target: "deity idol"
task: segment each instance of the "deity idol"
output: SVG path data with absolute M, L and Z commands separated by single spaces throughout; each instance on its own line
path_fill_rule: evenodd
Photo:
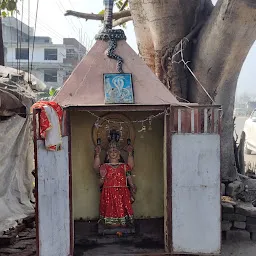
M 101 148 L 99 144 L 95 149 L 94 168 L 99 173 L 100 177 L 101 196 L 100 197 L 100 222 L 108 227 L 128 227 L 133 225 L 133 213 L 132 204 L 134 201 L 134 196 L 136 192 L 136 187 L 133 182 L 131 173 L 134 166 L 133 147 L 128 143 L 126 150 L 128 153 L 127 165 L 122 158 L 119 146 L 119 140 L 120 136 L 118 132 L 112 131 L 104 164 L 101 164 L 100 157 Z

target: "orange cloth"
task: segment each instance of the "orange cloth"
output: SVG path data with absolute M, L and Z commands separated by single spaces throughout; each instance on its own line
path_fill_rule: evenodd
M 52 129 L 56 128 L 59 130 L 58 134 L 61 138 L 61 130 L 63 114 L 63 110 L 56 102 L 40 101 L 33 105 L 31 109 L 39 109 L 41 110 L 40 115 L 39 122 L 39 128 L 40 136 L 45 139 L 47 139 L 47 132 L 48 132 Z M 47 114 L 46 107 L 49 107 L 53 109 L 56 113 L 58 117 L 58 127 L 53 127 L 53 124 L 51 123 L 51 119 L 49 115 Z M 59 143 L 55 145 L 49 145 L 48 144 L 47 149 L 53 151 L 57 151 L 61 149 L 61 144 Z

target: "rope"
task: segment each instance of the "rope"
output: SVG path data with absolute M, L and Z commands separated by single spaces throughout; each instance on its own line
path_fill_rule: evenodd
M 181 49 L 176 53 L 172 56 L 172 63 L 174 63 L 178 64 L 183 63 L 184 65 L 189 71 L 197 82 L 201 87 L 205 93 L 209 98 L 214 105 L 215 103 L 215 102 L 211 96 L 199 80 L 188 65 L 189 61 L 186 62 L 184 59 L 183 50 L 184 50 L 183 47 L 183 40 L 185 40 L 190 41 L 186 38 L 185 38 L 180 41 L 181 47 Z M 181 57 L 181 60 L 178 61 L 174 61 L 174 57 L 176 57 L 179 53 Z

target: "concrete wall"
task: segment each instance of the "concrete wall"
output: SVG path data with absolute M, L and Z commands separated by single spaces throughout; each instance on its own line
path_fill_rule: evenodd
M 32 57 L 32 51 L 33 53 L 33 63 L 59 63 L 61 64 L 66 57 L 66 50 L 64 45 L 44 44 L 41 45 L 35 44 L 34 48 L 34 52 L 33 49 L 32 43 L 31 41 L 29 52 L 29 58 L 31 63 Z M 16 62 L 16 44 L 6 44 L 7 51 L 7 55 L 6 58 L 7 62 Z M 44 57 L 44 49 L 57 49 L 57 60 L 45 60 Z M 26 43 L 22 43 L 21 48 L 28 48 L 28 44 Z M 26 63 L 29 61 L 27 60 L 18 60 L 22 63 Z
M 63 85 L 64 81 L 64 80 L 66 77 L 66 69 L 57 70 L 57 82 L 45 82 L 44 79 L 44 72 L 47 72 L 48 69 L 39 68 L 35 68 L 32 70 L 32 74 L 36 76 L 39 80 L 44 81 L 45 84 L 49 87 L 54 87 L 56 88 Z M 54 69 L 53 67 L 52 69 Z
M 188 253 L 197 254 L 219 254 L 221 245 L 221 230 L 220 187 L 220 136 L 217 134 L 180 134 L 172 136 L 172 189 L 172 218 L 173 251 L 177 254 L 184 254 Z
M 140 135 L 137 131 L 141 129 L 141 125 L 134 125 L 136 133 L 135 148 L 135 160 L 134 179 L 138 189 L 134 206 L 135 218 L 146 218 L 163 217 L 164 213 L 164 194 L 163 155 L 163 120 L 159 119 L 152 122 L 153 131 L 149 131 L 144 134 L 144 139 L 140 139 Z M 74 217 L 76 219 L 84 218 L 88 220 L 93 219 L 97 219 L 99 215 L 99 189 L 97 176 L 92 168 L 93 164 L 94 146 L 92 140 L 92 127 L 96 119 L 86 112 L 74 112 L 71 112 L 72 140 L 72 151 L 73 193 Z M 131 120 L 141 119 L 152 114 L 150 113 L 126 113 Z
M 38 171 L 38 217 L 39 249 L 38 256 L 66 256 L 70 255 L 70 220 L 69 197 L 69 169 L 68 146 L 68 137 L 63 137 L 62 150 L 57 152 L 47 151 L 45 148 L 44 141 L 39 140 L 37 141 Z

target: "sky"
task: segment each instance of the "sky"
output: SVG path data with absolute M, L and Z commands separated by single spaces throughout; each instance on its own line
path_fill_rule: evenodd
M 74 37 L 82 43 L 89 49 L 93 44 L 94 35 L 101 29 L 101 22 L 97 21 L 87 21 L 69 16 L 65 17 L 64 14 L 66 10 L 72 10 L 89 13 L 97 13 L 103 9 L 103 0 L 39 0 L 38 16 L 37 20 L 36 35 L 52 37 L 54 43 L 62 43 L 62 37 Z M 241 72 L 239 78 L 237 92 L 240 95 L 249 91 L 250 91 L 250 94 L 256 95 L 255 82 L 256 84 L 256 73 L 254 70 L 256 58 L 256 44 L 254 44 L 244 64 Z M 29 23 L 31 27 L 35 27 L 36 13 L 37 0 L 24 0 L 23 15 L 23 21 L 27 24 Z M 136 52 L 138 51 L 132 22 L 129 22 L 125 31 L 128 43 Z M 22 11 L 21 4 L 19 6 L 20 14 Z M 212 0 L 214 4 L 218 1 L 216 0 Z M 21 20 L 21 14 L 17 17 Z M 30 13 L 29 10 L 29 1 L 30 3 Z

